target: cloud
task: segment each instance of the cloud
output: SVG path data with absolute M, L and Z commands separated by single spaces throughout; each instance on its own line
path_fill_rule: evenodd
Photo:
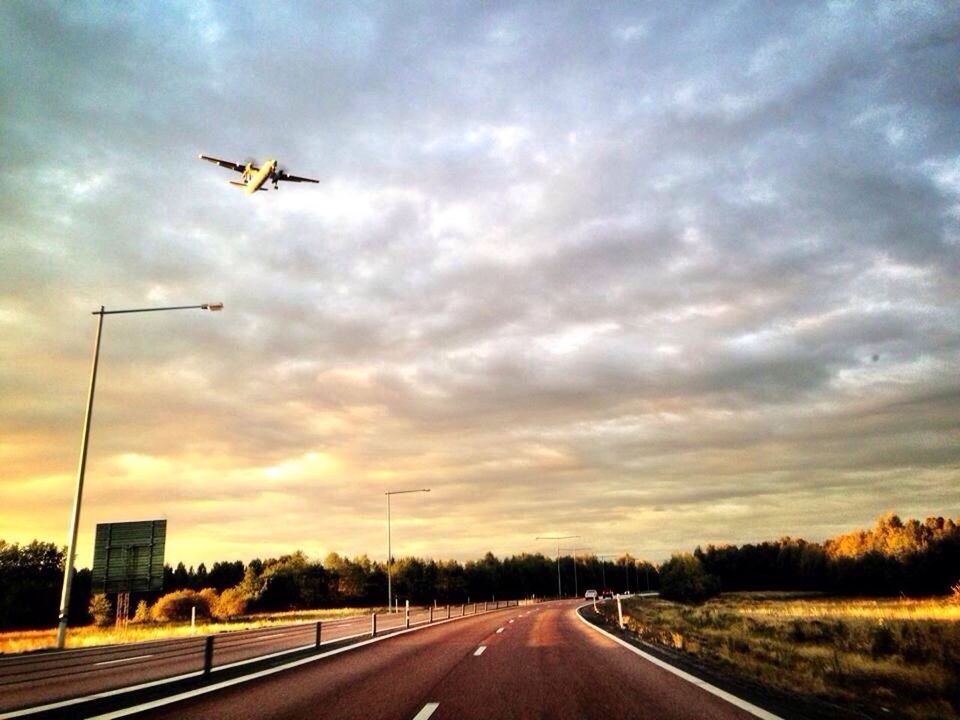
M 598 551 L 622 548 L 657 559 L 700 542 L 756 540 L 786 534 L 826 537 L 895 507 L 902 515 L 948 513 L 957 506 L 956 370 L 960 265 L 954 12 L 932 3 L 898 6 L 832 3 L 745 10 L 734 3 L 680 8 L 434 5 L 257 9 L 205 4 L 135 8 L 15 4 L 0 7 L 0 93 L 13 100 L 0 111 L 5 191 L 0 197 L 0 532 L 12 540 L 62 537 L 69 508 L 97 309 L 224 301 L 223 314 L 186 311 L 105 318 L 81 542 L 89 544 L 93 522 L 163 512 L 176 530 L 170 553 L 191 562 L 292 551 L 382 554 L 382 491 L 400 484 L 429 484 L 434 492 L 402 507 L 399 551 L 461 558 L 538 549 L 538 533 L 573 532 Z M 225 184 L 232 173 L 196 161 L 198 151 L 237 160 L 270 156 L 321 183 L 246 196 Z

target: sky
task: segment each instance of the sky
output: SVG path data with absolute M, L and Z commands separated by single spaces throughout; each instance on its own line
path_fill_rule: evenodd
M 97 522 L 167 518 L 167 561 L 191 564 L 304 552 L 386 557 L 386 490 L 432 489 L 392 498 L 394 554 L 456 559 L 557 550 L 539 535 L 574 535 L 563 545 L 660 560 L 700 544 L 762 541 L 787 535 L 818 540 L 871 523 L 887 510 L 905 517 L 960 516 L 960 9 L 942 2 L 659 3 L 445 2 L 216 3 L 53 3 L 11 0 L 0 9 L 0 539 L 66 544 L 97 319 L 93 310 L 224 302 L 221 314 L 194 310 L 105 317 L 76 564 L 88 567 Z M 240 176 L 197 159 L 199 152 L 237 162 L 275 158 L 291 172 L 320 180 L 249 196 L 226 183 Z

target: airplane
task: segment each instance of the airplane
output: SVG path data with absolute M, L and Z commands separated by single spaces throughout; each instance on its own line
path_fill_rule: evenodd
M 252 161 L 243 164 L 239 164 L 200 154 L 199 158 L 229 169 L 242 173 L 242 182 L 229 181 L 231 185 L 245 188 L 246 194 L 251 194 L 257 191 L 268 191 L 263 185 L 269 181 L 273 183 L 274 190 L 278 190 L 279 181 L 319 183 L 319 180 L 287 174 L 285 170 L 279 168 L 276 160 L 268 159 L 259 167 Z

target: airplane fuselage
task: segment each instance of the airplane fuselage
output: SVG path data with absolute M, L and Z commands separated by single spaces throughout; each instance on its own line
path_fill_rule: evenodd
M 263 164 L 256 172 L 250 175 L 245 175 L 246 193 L 251 194 L 260 189 L 273 175 L 277 166 L 277 160 L 268 159 Z

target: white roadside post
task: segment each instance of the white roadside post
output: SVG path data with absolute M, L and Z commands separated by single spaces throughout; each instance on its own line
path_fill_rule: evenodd
M 618 594 L 616 598 L 617 599 L 618 619 L 619 629 L 624 629 L 623 615 L 622 610 L 621 596 Z
M 196 605 L 191 606 L 191 631 L 194 631 L 196 626 Z
M 410 619 L 409 598 L 405 602 L 405 628 L 410 628 Z

